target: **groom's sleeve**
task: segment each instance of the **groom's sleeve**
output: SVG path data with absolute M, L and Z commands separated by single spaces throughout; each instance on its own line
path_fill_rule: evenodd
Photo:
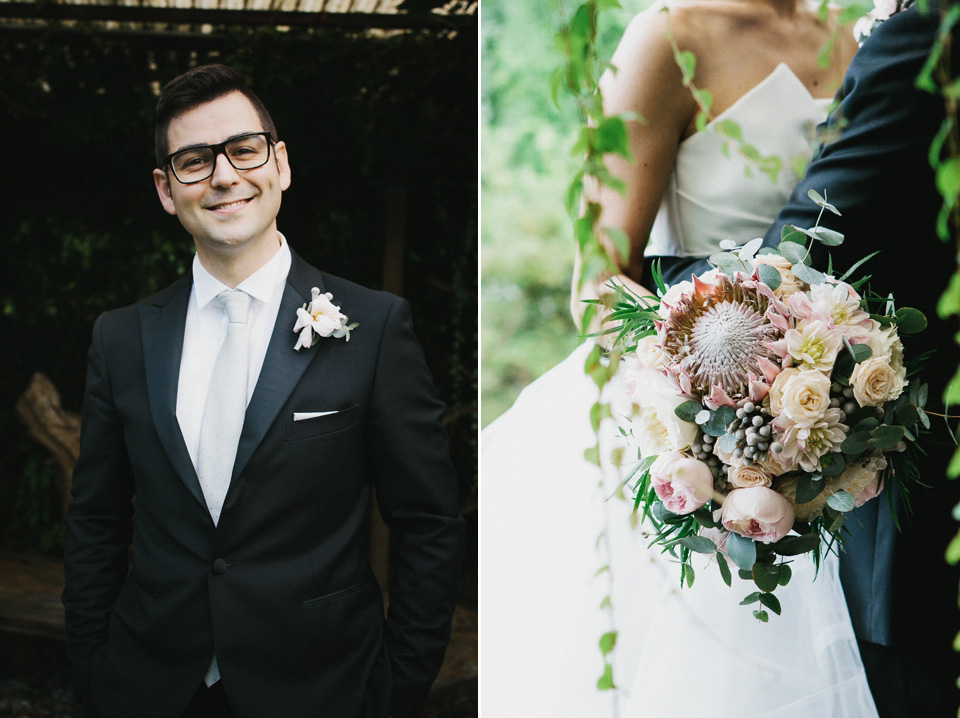
M 784 226 L 814 227 L 821 210 L 808 196 L 809 190 L 815 190 L 841 211 L 840 216 L 825 211 L 819 224 L 845 234 L 845 244 L 829 250 L 835 268 L 841 273 L 872 251 L 901 252 L 915 239 L 932 239 L 934 226 L 917 226 L 918 219 L 936 216 L 940 203 L 928 157 L 930 145 L 944 117 L 944 99 L 917 88 L 915 82 L 930 53 L 939 17 L 935 11 L 925 16 L 914 7 L 897 14 L 877 27 L 854 57 L 845 76 L 839 103 L 828 121 L 828 133 L 838 136 L 824 145 L 763 240 L 767 246 L 777 245 Z M 827 268 L 827 248 L 814 242 L 813 264 L 822 270 Z M 863 273 L 875 273 L 887 257 L 864 264 Z
M 386 638 L 393 676 L 393 693 L 389 713 L 396 718 L 420 717 L 431 685 L 441 665 L 450 634 L 450 624 L 458 593 L 465 527 L 458 508 L 458 484 L 450 458 L 447 434 L 442 422 L 444 408 L 437 395 L 419 343 L 413 333 L 409 305 L 403 299 L 395 298 L 388 312 L 380 342 L 371 406 L 369 443 L 378 507 L 393 537 Z
M 65 555 L 65 586 L 62 597 L 69 640 L 68 649 L 73 669 L 75 689 L 78 699 L 83 702 L 89 690 L 90 672 L 104 659 L 110 614 L 128 572 L 127 550 L 132 533 L 134 483 L 121 425 L 113 403 L 103 339 L 105 316 L 100 316 L 94 326 L 82 412 L 80 454 L 73 473 L 71 490 L 73 497 L 66 516 Z

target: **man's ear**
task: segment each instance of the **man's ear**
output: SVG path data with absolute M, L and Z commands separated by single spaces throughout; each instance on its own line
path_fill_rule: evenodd
M 274 147 L 274 153 L 276 160 L 279 173 L 281 190 L 287 190 L 291 183 L 292 176 L 285 144 L 283 141 L 278 141 Z
M 168 175 L 162 169 L 153 169 L 153 177 L 158 195 L 164 210 L 171 215 L 177 214 L 175 205 L 172 198 L 171 189 Z

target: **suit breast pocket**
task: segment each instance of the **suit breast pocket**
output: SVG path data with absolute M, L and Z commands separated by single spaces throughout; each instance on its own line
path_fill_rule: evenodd
M 293 441 L 335 433 L 351 427 L 359 422 L 361 415 L 361 405 L 356 405 L 334 412 L 295 421 L 292 415 L 288 417 L 285 428 L 285 441 Z

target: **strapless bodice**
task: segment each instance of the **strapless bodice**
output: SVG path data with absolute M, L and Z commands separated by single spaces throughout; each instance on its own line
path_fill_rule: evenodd
M 788 65 L 781 63 L 766 77 L 700 131 L 680 143 L 667 188 L 645 254 L 704 257 L 718 250 L 720 240 L 731 239 L 739 243 L 764 235 L 799 180 L 794 168 L 798 159 L 804 167 L 813 152 L 816 125 L 824 119 L 830 100 L 814 98 Z M 717 123 L 727 120 L 737 123 L 741 130 L 744 143 L 755 147 L 762 157 L 776 155 L 782 159 L 782 168 L 775 179 L 751 166 L 738 151 L 738 143 L 725 140 L 717 131 Z

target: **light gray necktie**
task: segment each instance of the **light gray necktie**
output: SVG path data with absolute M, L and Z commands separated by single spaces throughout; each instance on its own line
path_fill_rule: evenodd
M 249 327 L 247 323 L 251 296 L 240 290 L 223 290 L 217 297 L 228 316 L 227 334 L 220 348 L 209 387 L 201 424 L 197 469 L 202 490 L 213 521 L 217 524 L 230 482 L 245 414 L 249 363 Z

